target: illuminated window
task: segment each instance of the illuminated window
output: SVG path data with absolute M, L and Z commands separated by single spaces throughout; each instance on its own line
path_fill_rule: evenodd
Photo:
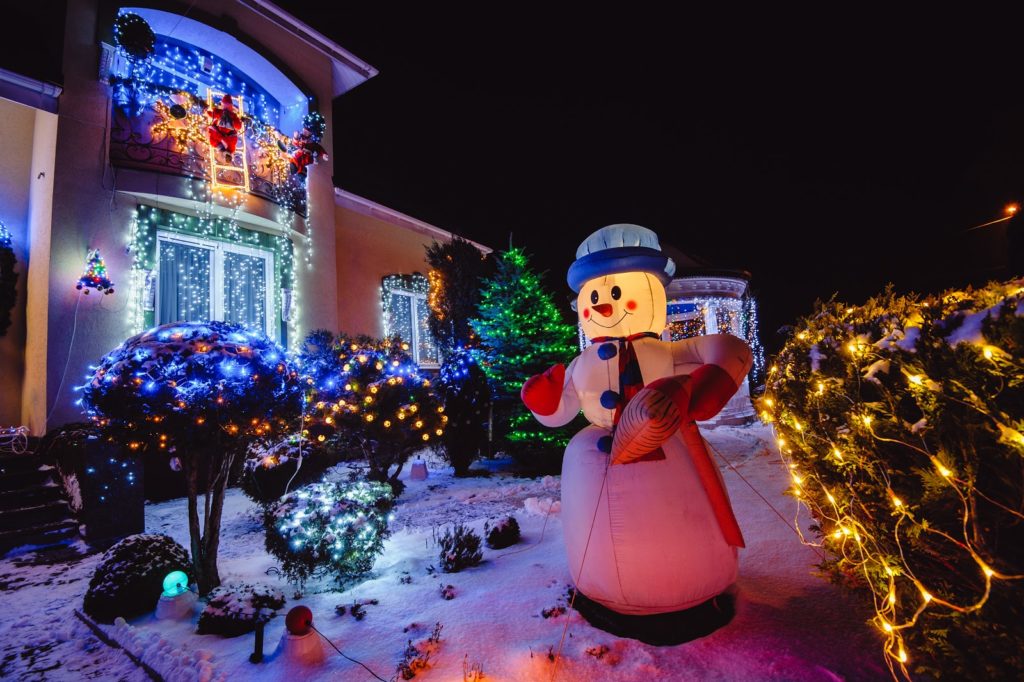
M 409 345 L 414 361 L 422 367 L 434 368 L 439 366 L 439 352 L 428 325 L 430 311 L 427 302 L 428 282 L 426 276 L 416 275 L 394 275 L 384 278 L 382 286 L 385 336 L 398 336 Z
M 265 332 L 272 338 L 277 338 L 272 295 L 268 295 L 268 282 L 273 283 L 274 257 L 272 252 L 259 248 L 160 231 L 157 235 L 156 324 L 183 321 L 190 322 L 215 320 L 240 323 Z

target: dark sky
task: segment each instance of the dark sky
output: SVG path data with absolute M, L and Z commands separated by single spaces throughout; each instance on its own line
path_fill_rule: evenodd
M 295 7 L 296 13 L 381 70 L 379 76 L 335 101 L 336 181 L 340 186 L 496 248 L 513 242 L 526 247 L 560 293 L 567 292 L 563 276 L 579 242 L 594 229 L 613 222 L 635 222 L 655 229 L 663 240 L 719 264 L 750 270 L 762 304 L 763 338 L 770 350 L 779 343 L 775 329 L 810 311 L 815 299 L 837 293 L 848 301 L 859 302 L 892 281 L 902 290 L 926 290 L 1005 274 L 1007 224 L 965 235 L 966 228 L 999 216 L 1006 202 L 1024 198 L 1024 145 L 1020 55 L 1007 16 L 979 19 L 976 31 L 964 16 L 861 17 L 773 16 L 690 16 L 682 25 L 665 16 L 559 16 L 487 4 L 480 11 L 443 16 L 391 7 L 340 10 L 330 20 Z

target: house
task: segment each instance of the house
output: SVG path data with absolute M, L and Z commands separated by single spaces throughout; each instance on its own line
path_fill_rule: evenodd
M 64 26 L 63 77 L 59 86 L 12 73 L 0 74 L 0 133 L 6 144 L 0 163 L 0 218 L 10 230 L 18 262 L 18 299 L 11 331 L 0 340 L 0 426 L 26 424 L 36 436 L 59 424 L 81 420 L 75 389 L 94 362 L 126 338 L 155 325 L 178 320 L 222 319 L 251 325 L 292 348 L 313 328 L 372 334 L 399 333 L 409 342 L 418 362 L 436 365 L 437 353 L 426 327 L 424 246 L 452 234 L 333 186 L 333 142 L 345 123 L 332 121 L 331 101 L 375 76 L 378 70 L 267 0 L 152 0 L 120 4 L 99 0 L 67 0 Z

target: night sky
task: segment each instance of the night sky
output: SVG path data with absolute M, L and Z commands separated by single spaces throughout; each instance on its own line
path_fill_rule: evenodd
M 891 281 L 901 290 L 924 291 L 1007 275 L 1008 240 L 1020 219 L 967 234 L 965 229 L 1000 216 L 1007 202 L 1024 199 L 1024 143 L 1019 49 L 996 31 L 1007 18 L 989 17 L 974 32 L 965 17 L 881 17 L 689 16 L 683 25 L 664 16 L 559 16 L 526 12 L 497 15 L 491 4 L 476 12 L 445 16 L 387 8 L 345 9 L 329 20 L 295 6 L 295 12 L 381 71 L 380 75 L 334 102 L 337 185 L 493 247 L 525 246 L 561 296 L 569 293 L 563 277 L 579 242 L 594 229 L 613 222 L 634 222 L 656 229 L 663 241 L 722 266 L 749 269 L 762 306 L 762 338 L 771 351 L 783 340 L 774 330 L 811 311 L 815 299 L 838 293 L 845 301 L 860 302 Z

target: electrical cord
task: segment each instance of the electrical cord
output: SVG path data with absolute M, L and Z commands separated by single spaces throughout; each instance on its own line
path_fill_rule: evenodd
M 308 622 L 309 627 L 316 632 L 322 637 L 342 656 L 346 659 L 361 666 L 375 678 L 383 682 L 388 682 L 363 663 L 347 655 L 343 652 L 325 635 L 314 626 L 312 622 Z

